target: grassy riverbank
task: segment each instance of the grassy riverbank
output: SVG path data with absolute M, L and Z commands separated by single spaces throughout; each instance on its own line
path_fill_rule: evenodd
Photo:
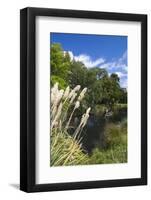
M 99 164 L 118 163 L 123 163 L 127 162 L 127 123 L 128 122 L 124 121 L 122 123 L 117 125 L 113 124 L 108 124 L 104 132 L 105 144 L 104 148 L 101 148 L 97 147 L 93 150 L 91 156 L 90 154 L 89 163 L 92 164 Z

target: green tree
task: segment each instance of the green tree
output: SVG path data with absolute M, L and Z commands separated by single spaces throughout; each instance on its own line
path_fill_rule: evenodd
M 85 100 L 83 104 L 91 106 L 94 106 L 100 104 L 104 104 L 110 108 L 112 108 L 114 104 L 119 103 L 127 103 L 127 91 L 121 88 L 120 85 L 120 79 L 117 74 L 113 73 L 109 76 L 109 75 L 106 69 L 98 68 L 99 67 L 89 68 L 83 64 L 85 63 L 73 60 L 71 60 L 69 53 L 64 51 L 60 44 L 59 43 L 55 43 L 51 45 L 51 82 L 52 86 L 55 82 L 59 82 L 60 87 L 64 89 L 68 85 L 72 88 L 73 88 L 77 85 L 81 85 L 81 88 L 87 87 L 88 89 L 87 94 Z
M 126 104 L 127 102 L 127 90 L 124 88 L 120 88 L 120 94 L 121 92 L 119 102 L 122 103 Z
M 51 73 L 51 74 L 56 77 L 55 78 L 59 80 L 59 79 L 63 81 L 64 79 L 64 82 L 68 83 L 69 79 L 70 72 L 71 68 L 71 64 L 70 57 L 68 53 L 64 53 L 64 52 L 60 44 L 59 43 L 55 43 L 51 45 L 50 57 Z M 59 78 L 57 78 L 58 76 Z
M 87 87 L 86 78 L 87 80 L 87 69 L 82 62 L 76 61 L 74 60 L 71 65 L 71 71 L 70 76 L 69 80 L 70 78 L 70 83 L 71 87 L 75 87 L 77 85 L 81 85 L 82 88 Z
M 105 77 L 101 79 L 102 91 L 103 98 L 102 103 L 107 104 L 105 105 L 109 106 L 111 109 L 112 107 L 115 103 L 118 103 L 120 96 L 121 93 L 120 88 L 119 79 L 118 75 L 114 74 L 110 74 L 112 75 L 109 77 Z
M 116 73 L 112 73 L 110 77 L 112 80 L 119 84 L 120 79 Z

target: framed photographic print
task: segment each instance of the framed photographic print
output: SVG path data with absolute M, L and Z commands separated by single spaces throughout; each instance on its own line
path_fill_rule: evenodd
M 20 15 L 20 128 L 20 189 L 27 192 L 32 192 L 77 189 L 112 187 L 139 185 L 147 185 L 147 16 L 142 14 L 132 14 L 86 11 L 39 8 L 26 8 L 21 10 Z

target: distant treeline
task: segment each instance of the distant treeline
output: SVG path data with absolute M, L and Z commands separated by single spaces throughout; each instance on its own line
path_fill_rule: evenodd
M 81 85 L 82 88 L 87 87 L 88 91 L 85 100 L 85 104 L 86 106 L 90 106 L 92 107 L 99 104 L 104 104 L 111 109 L 113 105 L 118 103 L 119 104 L 126 104 L 127 102 L 127 92 L 125 88 L 121 88 L 120 83 L 120 79 L 116 73 L 109 75 L 108 70 L 97 67 L 89 68 L 82 63 L 83 62 L 76 61 L 70 57 L 69 53 L 64 51 L 60 43 L 52 43 L 51 46 L 51 85 L 54 85 L 57 81 L 62 89 L 67 88 L 68 84 L 71 88 L 73 88 L 77 85 Z

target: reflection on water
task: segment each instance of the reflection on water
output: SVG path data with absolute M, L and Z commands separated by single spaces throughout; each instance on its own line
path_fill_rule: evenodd
M 89 121 L 88 119 L 87 125 L 85 129 L 82 134 L 83 140 L 82 139 L 83 147 L 89 154 L 95 147 L 102 147 L 105 145 L 104 140 L 104 130 L 105 126 L 109 123 L 113 123 L 120 124 L 123 119 L 127 118 L 127 108 L 124 108 L 119 110 L 115 112 L 114 112 L 112 116 L 106 118 L 103 116 L 95 116 L 97 115 L 90 114 Z

